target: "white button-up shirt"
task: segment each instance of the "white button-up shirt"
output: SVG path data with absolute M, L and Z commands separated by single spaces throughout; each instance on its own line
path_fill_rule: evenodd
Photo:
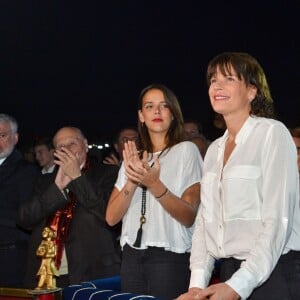
M 255 117 L 249 117 L 239 132 L 235 141 L 236 145 L 225 166 L 223 164 L 225 144 L 228 137 L 228 132 L 211 144 L 204 161 L 204 173 L 201 182 L 201 206 L 196 220 L 195 231 L 193 237 L 191 260 L 191 276 L 190 287 L 206 287 L 209 282 L 215 259 L 229 257 L 244 260 L 240 268 L 226 283 L 230 286 L 245 300 L 254 289 L 267 280 L 281 255 L 286 253 L 290 250 L 300 250 L 300 220 L 299 197 L 299 176 L 297 166 L 297 155 L 295 145 L 287 129 L 281 122 L 271 119 Z

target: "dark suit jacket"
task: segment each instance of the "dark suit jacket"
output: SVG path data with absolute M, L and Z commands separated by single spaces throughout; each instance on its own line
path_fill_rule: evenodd
M 118 168 L 113 166 L 94 163 L 87 171 L 78 178 L 72 181 L 67 188 L 75 194 L 77 202 L 74 210 L 65 247 L 68 265 L 70 284 L 74 284 L 93 279 L 112 276 L 119 274 L 120 258 L 116 245 L 116 241 L 111 227 L 109 227 L 105 221 L 105 213 L 108 200 L 116 179 L 117 178 Z M 32 229 L 32 235 L 30 244 L 29 257 L 30 263 L 28 267 L 25 283 L 25 287 L 33 287 L 37 285 L 37 280 L 36 275 L 42 260 L 35 255 L 38 246 L 42 240 L 41 233 L 46 224 L 46 220 L 58 210 L 64 207 L 70 199 L 66 199 L 54 182 L 56 173 L 41 175 L 33 198 L 21 207 L 20 214 L 20 224 L 28 229 Z
M 18 210 L 19 206 L 31 197 L 35 180 L 40 173 L 38 167 L 24 160 L 20 152 L 15 149 L 5 160 L 0 167 L 0 264 L 1 268 L 0 277 L 0 286 L 18 286 L 22 284 L 24 273 L 24 267 L 26 262 L 27 250 L 27 242 L 29 238 L 29 233 L 18 227 L 17 222 Z

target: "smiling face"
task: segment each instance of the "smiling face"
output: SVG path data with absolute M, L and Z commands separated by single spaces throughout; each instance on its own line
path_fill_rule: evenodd
M 158 89 L 151 89 L 147 91 L 143 97 L 142 108 L 139 112 L 139 118 L 140 122 L 145 123 L 150 132 L 160 132 L 166 134 L 170 126 L 173 117 L 168 105 L 165 99 L 164 100 L 164 95 L 162 91 Z
M 226 118 L 227 116 L 236 114 L 248 116 L 251 110 L 251 101 L 255 98 L 256 92 L 256 87 L 249 85 L 247 86 L 243 79 L 239 79 L 234 69 L 231 67 L 224 75 L 218 67 L 215 73 L 211 78 L 208 92 L 210 98 L 211 104 L 215 112 L 222 114 Z

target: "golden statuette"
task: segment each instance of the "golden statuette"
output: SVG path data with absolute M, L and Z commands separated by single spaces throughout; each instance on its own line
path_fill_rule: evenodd
M 42 233 L 43 239 L 39 246 L 37 250 L 36 255 L 42 258 L 42 261 L 39 269 L 37 275 L 39 278 L 38 284 L 35 290 L 49 290 L 56 289 L 56 276 L 59 276 L 59 273 L 54 263 L 54 260 L 56 256 L 56 246 L 54 241 L 55 237 L 55 232 L 49 227 L 45 227 Z

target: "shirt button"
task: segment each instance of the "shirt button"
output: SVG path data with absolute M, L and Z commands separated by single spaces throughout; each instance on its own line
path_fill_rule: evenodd
M 221 250 L 223 248 L 220 246 L 218 246 L 219 250 Z
M 220 230 L 222 227 L 222 225 L 219 225 Z

